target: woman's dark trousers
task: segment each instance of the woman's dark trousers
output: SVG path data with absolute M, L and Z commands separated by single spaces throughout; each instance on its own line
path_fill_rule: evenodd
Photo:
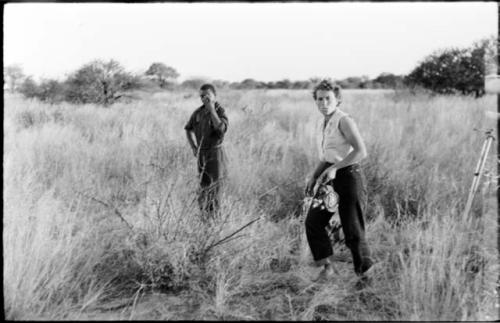
M 332 185 L 339 196 L 339 200 L 338 211 L 347 246 L 351 251 L 356 274 L 361 274 L 371 267 L 373 262 L 370 256 L 370 251 L 365 236 L 365 232 L 364 213 L 366 209 L 367 199 L 365 179 L 360 166 L 356 164 L 337 170 L 335 178 L 328 184 Z M 324 209 L 322 211 L 319 207 L 310 209 L 305 221 L 306 233 L 307 238 L 314 260 L 317 261 L 331 256 L 333 253 L 332 245 L 326 229 L 330 219 L 333 214 Z

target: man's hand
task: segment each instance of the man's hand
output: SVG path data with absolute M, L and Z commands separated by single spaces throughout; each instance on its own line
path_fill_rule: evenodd
M 307 183 L 306 185 L 305 192 L 306 196 L 312 196 L 314 192 L 314 187 L 316 183 L 316 181 L 312 176 Z
M 206 110 L 207 108 L 210 114 L 210 119 L 212 123 L 212 124 L 217 130 L 222 124 L 222 122 L 218 115 L 216 111 L 215 105 L 216 101 L 214 95 L 205 95 L 202 97 L 202 101 Z
M 211 112 L 214 111 L 215 111 L 215 98 L 214 98 L 210 96 L 204 96 L 202 100 L 206 108 L 208 108 Z
M 334 179 L 336 175 L 336 168 L 334 167 L 329 167 L 319 176 L 317 181 L 321 184 L 326 183 Z
M 197 157 L 198 149 L 196 147 L 192 147 L 192 149 L 194 157 Z

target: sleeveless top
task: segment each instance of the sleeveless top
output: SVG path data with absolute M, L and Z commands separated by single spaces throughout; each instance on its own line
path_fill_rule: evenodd
M 317 137 L 318 141 L 319 155 L 320 161 L 324 161 L 332 163 L 337 163 L 346 157 L 353 149 L 342 134 L 339 127 L 340 119 L 349 115 L 342 111 L 337 106 L 337 108 L 325 126 L 324 123 L 325 118 L 323 116 L 318 122 Z

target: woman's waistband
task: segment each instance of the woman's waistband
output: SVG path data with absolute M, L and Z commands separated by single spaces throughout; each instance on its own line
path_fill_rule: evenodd
M 340 169 L 337 169 L 336 173 L 337 175 L 340 174 L 346 173 L 354 171 L 359 171 L 361 170 L 361 166 L 357 163 L 355 163 L 348 166 L 344 167 Z M 330 162 L 330 166 L 335 164 L 331 163 Z

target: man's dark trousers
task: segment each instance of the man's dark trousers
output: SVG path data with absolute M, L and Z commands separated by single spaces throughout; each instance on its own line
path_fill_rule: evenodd
M 222 146 L 218 146 L 210 149 L 202 149 L 199 151 L 198 164 L 198 169 L 200 177 L 200 193 L 198 198 L 198 202 L 202 211 L 212 217 L 217 216 L 219 212 L 223 181 L 226 175 L 226 170 L 227 164 L 225 152 Z

